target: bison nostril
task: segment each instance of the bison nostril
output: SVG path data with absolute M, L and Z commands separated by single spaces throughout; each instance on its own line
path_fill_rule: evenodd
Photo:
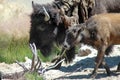
M 64 45 L 64 48 L 67 48 L 67 45 Z
M 70 47 L 70 45 L 65 41 L 63 44 L 63 46 L 64 48 L 69 49 Z

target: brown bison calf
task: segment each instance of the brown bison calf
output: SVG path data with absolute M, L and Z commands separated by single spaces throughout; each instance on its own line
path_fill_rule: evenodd
M 113 45 L 120 44 L 120 14 L 114 13 L 110 13 L 112 14 L 102 14 L 96 15 L 88 19 L 85 23 L 70 27 L 66 33 L 66 37 L 63 45 L 64 45 L 65 48 L 68 49 L 76 44 L 81 43 L 87 44 L 92 46 L 93 47 L 98 50 L 98 52 L 97 56 L 95 60 L 96 64 L 93 72 L 91 76 L 92 78 L 96 77 L 97 73 L 98 67 L 102 65 L 106 70 L 108 75 L 110 75 L 110 73 L 111 73 L 109 68 L 105 62 L 104 60 L 104 56 L 108 50 L 109 50 L 111 45 Z M 118 69 L 119 71 L 120 69 L 120 64 L 119 62 Z

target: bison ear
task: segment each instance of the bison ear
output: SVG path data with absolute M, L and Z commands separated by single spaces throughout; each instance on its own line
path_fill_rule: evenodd
M 35 4 L 33 0 L 32 2 L 32 7 L 34 12 L 37 11 L 38 8 L 36 2 Z
M 32 1 L 32 6 L 34 10 L 35 4 L 34 6 L 34 1 Z

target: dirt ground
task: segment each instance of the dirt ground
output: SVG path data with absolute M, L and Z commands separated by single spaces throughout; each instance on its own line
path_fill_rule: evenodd
M 43 76 L 45 80 L 91 80 L 90 75 L 94 68 L 94 60 L 97 53 L 97 51 L 96 50 L 91 48 L 90 46 L 89 49 L 91 49 L 92 53 L 87 56 L 82 57 L 77 55 L 76 56 L 72 63 L 68 64 L 63 63 L 61 68 L 59 69 L 61 70 L 49 70 L 47 71 L 43 74 L 41 75 Z M 110 55 L 105 57 L 105 60 L 113 73 L 113 74 L 110 75 L 112 76 L 107 76 L 106 72 L 104 68 L 99 68 L 97 78 L 96 76 L 95 80 L 119 80 L 120 78 L 120 72 L 115 72 L 117 68 L 117 64 L 119 63 L 120 59 L 120 47 L 116 46 L 115 46 L 112 53 Z M 12 73 L 16 73 L 17 74 L 23 70 L 20 66 L 15 63 L 11 64 L 0 63 L 0 71 L 3 75 Z M 15 77 L 17 76 L 13 77 L 13 79 L 17 80 L 15 79 L 21 80 L 21 78 L 23 79 L 25 78 L 21 76 Z M 51 65 L 51 63 L 47 64 L 49 63 L 42 63 L 44 64 L 43 67 L 44 67 Z M 31 65 L 27 62 L 23 63 L 27 66 L 29 66 Z M 81 48 L 85 49 L 88 47 L 85 46 Z M 6 80 L 5 78 L 4 80 Z
M 92 53 L 87 56 L 83 57 L 81 57 L 77 55 L 76 56 L 76 57 L 73 62 L 73 63 L 65 65 L 64 63 L 63 66 L 59 69 L 61 70 L 50 70 L 45 73 L 46 80 L 54 80 L 52 79 L 59 80 L 91 80 L 90 75 L 94 68 L 94 60 L 97 53 L 97 51 L 93 49 L 91 49 Z M 106 72 L 104 68 L 99 68 L 97 78 L 96 76 L 95 80 L 120 80 L 120 72 L 115 72 L 117 68 L 117 66 L 120 60 L 120 47 L 116 46 L 115 46 L 112 53 L 111 52 L 110 56 L 106 56 L 105 59 L 105 60 L 113 73 L 113 74 L 110 75 L 112 76 L 107 76 Z M 82 48 L 84 49 L 87 47 Z
M 45 80 L 91 80 L 90 76 L 89 76 L 92 71 L 94 67 L 94 60 L 97 53 L 97 51 L 93 49 L 89 48 L 92 50 L 92 53 L 87 56 L 82 57 L 77 55 L 72 63 L 65 65 L 67 64 L 62 64 L 62 68 L 61 66 L 60 70 L 49 70 L 45 72 L 43 76 L 44 76 Z M 18 16 L 19 19 L 22 20 L 22 22 L 16 21 L 17 23 L 18 24 L 24 25 L 28 25 L 29 23 L 29 17 L 27 16 L 26 20 L 27 20 L 28 23 L 27 24 L 25 20 L 24 22 L 21 14 L 21 11 L 24 10 L 24 11 L 28 16 L 32 10 L 31 3 L 32 0 L 9 0 L 8 1 L 8 3 L 6 3 L 7 0 L 0 0 L 0 12 L 2 12 L 4 13 L 1 13 L 0 18 L 3 20 L 1 24 L 0 23 L 0 27 L 2 27 L 6 28 L 8 26 L 11 24 L 17 25 L 16 24 L 16 23 L 9 23 L 3 22 L 4 21 L 9 20 L 7 19 L 12 18 L 9 15 L 13 16 L 16 15 L 16 14 L 13 15 L 11 11 L 12 10 L 17 12 L 20 13 Z M 120 60 L 120 47 L 116 46 L 113 51 L 110 55 L 105 57 L 105 59 L 109 66 L 112 71 L 115 71 Z M 1 72 L 2 76 L 8 74 L 14 73 L 18 74 L 20 72 L 24 70 L 21 67 L 15 63 L 12 64 L 0 63 L 0 74 Z M 103 68 L 99 68 L 98 73 L 98 74 L 95 80 L 120 80 L 120 72 L 113 72 L 116 74 L 109 76 L 108 76 Z M 44 0 L 33 0 L 41 3 L 46 3 L 46 1 Z M 17 8 L 16 10 L 16 5 L 17 5 L 19 4 L 24 6 L 22 8 L 21 5 L 19 9 Z M 24 80 L 24 77 L 19 77 L 19 79 L 18 80 Z M 17 80 L 17 77 L 16 76 L 11 79 L 13 80 Z M 6 25 L 5 27 L 1 25 L 4 25 L 5 23 Z M 86 49 L 86 47 L 83 47 L 83 49 Z M 14 6 L 15 4 L 15 9 L 12 8 L 14 8 L 13 4 Z M 18 25 L 18 28 L 15 29 L 20 29 Z M 9 80 L 7 79 L 1 79 L 4 80 Z M 53 1 L 51 0 L 46 0 L 49 1 Z M 12 2 L 10 3 L 9 1 L 10 1 Z M 5 3 L 6 5 L 6 6 L 4 5 Z M 1 29 L 3 29 L 4 28 L 0 28 Z M 48 64 L 46 63 L 45 63 L 46 65 Z M 14 2 L 16 1 L 16 3 Z M 17 18 L 15 19 L 17 20 Z M 24 27 L 23 25 L 22 27 Z M 25 30 L 27 30 L 26 28 Z M 5 32 L 4 30 L 3 32 Z M 22 33 L 21 31 L 20 33 Z M 18 36 L 20 36 L 19 34 Z M 27 65 L 29 65 L 28 63 Z M 12 7 L 11 5 L 12 4 Z M 2 30 L 1 31 L 2 33 Z M 12 36 L 12 33 L 11 34 Z M 26 34 L 27 36 L 27 33 Z

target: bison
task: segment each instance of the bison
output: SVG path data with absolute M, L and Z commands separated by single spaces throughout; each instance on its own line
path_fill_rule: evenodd
M 94 14 L 107 13 L 111 13 L 115 12 L 116 13 L 120 13 L 120 7 L 119 3 L 120 5 L 120 0 L 95 0 L 95 5 L 92 10 L 91 12 L 93 16 Z
M 67 49 L 68 49 L 73 46 L 79 43 L 83 43 L 89 45 L 90 45 L 94 48 L 98 50 L 98 53 L 96 58 L 95 61 L 96 64 L 95 65 L 94 71 L 93 71 L 91 76 L 94 78 L 97 74 L 98 67 L 102 65 L 106 70 L 108 75 L 110 75 L 110 73 L 111 73 L 109 68 L 105 62 L 104 59 L 104 55 L 109 53 L 106 52 L 108 52 L 111 46 L 111 45 L 115 45 L 120 44 L 120 14 L 116 13 L 105 13 L 103 14 L 95 15 L 90 18 L 84 23 L 70 27 L 66 32 L 66 36 L 63 44 L 64 45 L 63 47 Z M 120 63 L 118 65 L 118 69 L 116 70 L 120 71 Z
M 30 38 L 29 42 L 31 43 L 35 42 L 38 50 L 39 48 L 41 52 L 44 56 L 48 56 L 52 49 L 54 43 L 59 44 L 63 43 L 64 37 L 65 37 L 66 25 L 64 22 L 65 22 L 62 18 L 61 20 L 60 7 L 64 8 L 65 12 L 65 16 L 66 15 L 72 19 L 71 21 L 73 20 L 72 17 L 75 16 L 71 13 L 77 8 L 75 7 L 76 5 L 78 6 L 78 10 L 79 22 L 80 23 L 84 22 L 89 16 L 94 15 L 93 12 L 97 13 L 97 9 L 102 7 L 98 5 L 96 5 L 102 2 L 102 6 L 103 4 L 105 8 L 109 12 L 113 12 L 111 11 L 118 12 L 119 6 L 117 3 L 116 8 L 116 9 L 111 7 L 114 6 L 115 8 L 115 4 L 111 4 L 111 6 L 106 7 L 104 2 L 101 1 L 107 1 L 105 2 L 107 3 L 105 4 L 110 3 L 111 0 L 100 0 L 100 1 L 94 0 L 81 0 L 79 1 L 75 0 L 67 0 L 69 1 L 61 0 L 55 0 L 55 1 L 49 4 L 39 5 L 41 4 L 36 4 L 32 2 L 33 11 L 31 15 L 31 25 L 30 34 Z M 69 50 L 66 52 L 70 59 L 69 61 L 71 61 L 74 57 L 75 49 L 73 46 L 72 50 Z M 115 3 L 120 2 L 116 0 L 113 2 Z M 64 19 L 68 21 L 66 22 L 69 22 L 66 18 Z M 98 6 L 98 7 L 96 7 L 93 6 Z M 70 54 L 67 53 L 71 52 L 70 53 Z M 81 1 L 82 1 L 83 2 L 79 2 Z M 92 10 L 92 14 L 91 12 Z
M 120 0 L 73 0 L 72 3 L 72 7 L 74 5 L 78 5 L 78 7 L 79 13 L 78 11 L 79 18 L 79 22 L 84 22 L 90 17 L 96 14 L 107 13 L 111 13 L 115 12 L 116 13 L 120 13 L 120 7 L 119 3 L 120 5 Z M 71 2 L 71 0 L 68 0 L 68 2 Z
M 62 4 L 61 5 L 59 1 L 59 5 L 58 2 L 54 2 L 50 4 L 39 4 L 32 2 L 33 11 L 31 15 L 31 22 L 30 37 L 29 42 L 32 43 L 34 42 L 36 45 L 37 49 L 39 49 L 44 56 L 48 56 L 51 52 L 52 49 L 54 45 L 54 43 L 58 45 L 61 45 L 63 42 L 65 37 L 65 33 L 66 29 L 63 22 L 61 18 L 60 8 L 59 8 Z M 71 62 L 73 58 L 74 60 L 75 54 L 75 47 L 70 48 L 72 49 L 66 51 L 67 58 L 68 60 L 66 61 Z
M 51 51 L 51 47 L 53 44 L 54 39 L 55 41 L 55 36 L 59 34 L 56 33 L 57 29 L 58 22 L 61 21 L 57 19 L 61 19 L 57 17 L 59 17 L 59 14 L 56 13 L 58 13 L 57 10 L 53 9 L 53 6 L 51 5 L 41 5 L 32 3 L 33 9 L 33 13 L 31 15 L 31 27 L 30 34 L 30 38 L 29 42 L 32 43 L 34 42 L 36 44 L 37 48 L 41 50 L 41 54 L 42 52 L 44 56 L 48 56 L 46 55 L 50 52 L 48 51 Z M 51 9 L 51 13 L 50 11 Z

